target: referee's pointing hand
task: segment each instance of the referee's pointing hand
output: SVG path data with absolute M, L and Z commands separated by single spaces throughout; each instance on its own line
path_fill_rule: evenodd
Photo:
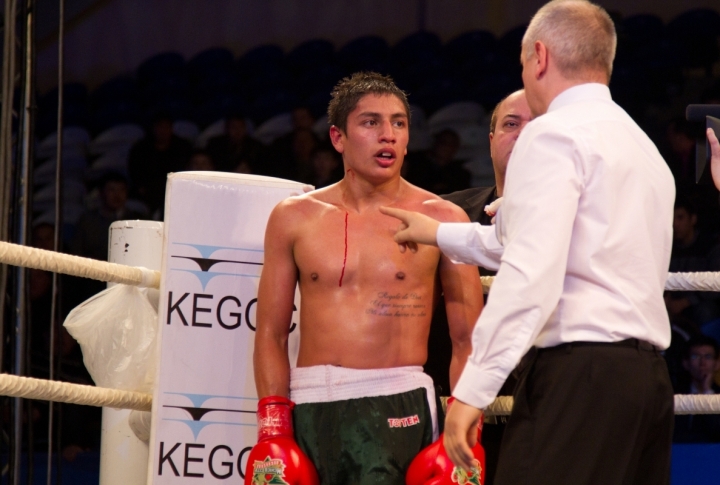
M 711 172 L 714 183 L 717 189 L 720 190 L 720 144 L 717 137 L 712 128 L 708 128 L 706 132 L 711 151 Z
M 437 233 L 439 222 L 421 213 L 386 207 L 379 207 L 380 213 L 399 219 L 401 222 L 393 239 L 399 244 L 400 252 L 404 252 L 409 248 L 411 252 L 416 252 L 419 244 L 424 244 L 437 246 Z

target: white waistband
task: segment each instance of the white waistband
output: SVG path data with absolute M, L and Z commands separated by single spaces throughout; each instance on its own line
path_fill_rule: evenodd
M 295 368 L 291 369 L 290 390 L 290 399 L 297 404 L 325 402 L 330 402 L 367 397 L 384 396 L 397 394 L 425 387 L 433 423 L 433 435 L 436 440 L 438 434 L 437 413 L 434 388 L 432 378 L 423 372 L 421 366 L 412 366 L 378 369 L 353 369 L 328 365 Z

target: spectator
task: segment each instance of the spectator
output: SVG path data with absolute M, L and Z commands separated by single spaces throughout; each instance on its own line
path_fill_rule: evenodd
M 271 166 L 263 167 L 263 171 L 258 173 L 292 180 L 303 181 L 309 180 L 312 176 L 313 170 L 311 160 L 311 155 L 320 143 L 313 131 L 305 128 L 301 128 L 294 131 L 285 137 L 282 138 L 271 146 Z
M 252 167 L 247 161 L 243 161 L 235 168 L 234 173 L 245 174 L 253 174 L 254 172 Z
M 698 336 L 689 340 L 685 357 L 683 361 L 683 366 L 686 371 L 686 378 L 675 391 L 679 394 L 720 394 L 720 387 L 713 382 L 713 375 L 720 367 L 720 359 L 718 343 L 712 337 Z M 716 414 L 708 415 L 677 415 L 675 419 L 674 442 L 683 443 L 699 443 L 720 442 L 720 415 Z
M 715 271 L 720 268 L 720 250 L 717 246 L 715 238 L 697 228 L 698 220 L 697 210 L 694 204 L 686 197 L 681 195 L 676 198 L 673 225 L 673 244 L 670 265 L 670 272 L 684 272 Z M 715 318 L 720 317 L 720 313 L 717 303 L 718 294 L 710 292 L 673 292 L 666 296 L 666 305 L 671 319 L 681 314 L 697 324 L 701 325 Z
M 317 146 L 319 141 L 312 130 L 315 120 L 308 108 L 300 106 L 293 109 L 292 114 L 293 131 L 275 140 L 270 147 L 272 167 L 265 167 L 262 173 L 283 178 L 306 181 L 312 172 L 310 157 L 313 151 Z
M 262 144 L 250 137 L 247 132 L 247 126 L 244 116 L 239 113 L 232 113 L 225 121 L 225 134 L 214 137 L 209 140 L 207 146 L 207 152 L 212 159 L 217 170 L 221 171 L 234 172 L 240 164 L 246 164 L 252 167 L 261 162 L 263 149 Z
M 450 129 L 446 129 L 435 135 L 433 145 L 428 152 L 409 157 L 409 165 L 407 175 L 408 181 L 420 187 L 437 194 L 453 192 L 470 188 L 471 173 L 463 167 L 463 161 L 455 159 L 460 146 L 460 137 L 456 132 Z
M 294 108 L 291 114 L 294 131 L 305 129 L 312 129 L 316 121 L 309 108 L 303 106 L 299 106 Z
M 328 146 L 322 145 L 314 150 L 311 156 L 311 163 L 312 171 L 311 175 L 308 179 L 302 181 L 312 184 L 317 188 L 321 188 L 330 185 L 339 181 L 343 178 L 343 169 L 341 161 L 338 158 L 337 153 L 332 146 Z
M 214 161 L 207 150 L 199 149 L 193 150 L 193 152 L 186 166 L 186 171 L 215 171 L 215 166 Z
M 110 224 L 119 220 L 129 220 L 141 218 L 142 214 L 129 210 L 126 206 L 128 195 L 128 184 L 126 179 L 122 174 L 115 172 L 110 172 L 101 179 L 99 184 L 100 194 L 100 204 L 98 208 L 85 212 L 79 219 L 71 244 L 70 249 L 73 254 L 100 260 L 107 260 L 109 233 Z
M 31 305 L 30 320 L 31 376 L 45 379 L 49 378 L 49 364 L 52 282 L 52 273 L 31 268 L 29 272 L 29 289 Z M 80 452 L 99 449 L 101 418 L 101 408 L 60 403 L 55 405 L 55 412 L 62 416 L 59 438 L 63 446 L 62 457 L 69 461 L 74 461 Z M 81 351 L 78 344 L 61 324 L 63 320 L 59 319 L 56 323 L 55 356 L 55 380 L 87 385 L 94 385 L 84 365 Z M 40 249 L 53 250 L 54 244 L 54 228 L 50 223 L 40 222 L 32 228 L 31 245 Z M 32 402 L 33 411 L 32 415 L 38 430 L 47 427 L 48 406 L 42 401 Z M 123 184 L 126 193 L 127 183 L 123 177 Z M 46 442 L 41 439 L 39 444 L 46 446 Z M 108 194 L 113 190 L 109 188 Z M 114 198 L 108 195 L 108 199 Z
M 314 133 L 308 129 L 299 129 L 293 134 L 291 150 L 291 157 L 289 160 L 291 168 L 295 173 L 294 180 L 306 181 L 313 177 L 314 169 L 312 159 L 312 155 L 319 144 L 318 140 Z
M 32 369 L 30 374 L 35 377 L 48 378 L 48 362 L 47 358 L 49 346 L 49 334 L 51 310 L 52 286 L 52 272 L 35 269 L 29 269 L 29 295 L 30 301 L 29 328 Z M 34 247 L 50 251 L 54 250 L 54 227 L 50 223 L 41 222 L 33 225 L 30 244 Z
M 695 140 L 696 138 L 695 127 L 683 117 L 676 117 L 671 121 L 666 130 L 667 149 L 665 154 L 665 158 L 672 171 L 678 186 L 683 188 L 694 185 L 695 181 Z
M 186 165 L 192 151 L 192 145 L 187 141 L 173 134 L 172 127 L 173 120 L 168 115 L 160 114 L 155 118 L 150 135 L 137 142 L 129 152 L 128 167 L 130 179 L 141 200 L 148 206 L 151 216 L 158 218 L 164 207 L 167 173 L 181 171 Z

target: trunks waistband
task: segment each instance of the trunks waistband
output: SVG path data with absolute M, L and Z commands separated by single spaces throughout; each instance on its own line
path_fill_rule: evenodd
M 425 388 L 433 422 L 434 435 L 437 435 L 437 413 L 434 388 L 432 378 L 423 372 L 421 366 L 412 366 L 378 369 L 353 369 L 328 365 L 295 368 L 291 369 L 290 384 L 290 399 L 297 404 L 341 401 L 351 399 L 392 395 L 410 391 L 421 388 Z

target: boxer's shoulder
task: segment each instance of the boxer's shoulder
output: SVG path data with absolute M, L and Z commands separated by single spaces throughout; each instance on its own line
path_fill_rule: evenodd
M 335 200 L 337 197 L 329 187 L 316 190 L 300 195 L 289 197 L 278 203 L 272 213 L 289 217 L 320 215 L 321 212 L 330 209 L 335 208 L 337 205 Z
M 453 203 L 446 200 L 435 194 L 404 181 L 405 185 L 402 200 L 392 206 L 402 209 L 419 212 L 443 222 L 466 222 L 469 220 L 464 210 Z
M 463 209 L 451 202 L 438 197 L 437 199 L 430 199 L 423 202 L 421 212 L 442 222 L 469 222 L 468 216 Z

